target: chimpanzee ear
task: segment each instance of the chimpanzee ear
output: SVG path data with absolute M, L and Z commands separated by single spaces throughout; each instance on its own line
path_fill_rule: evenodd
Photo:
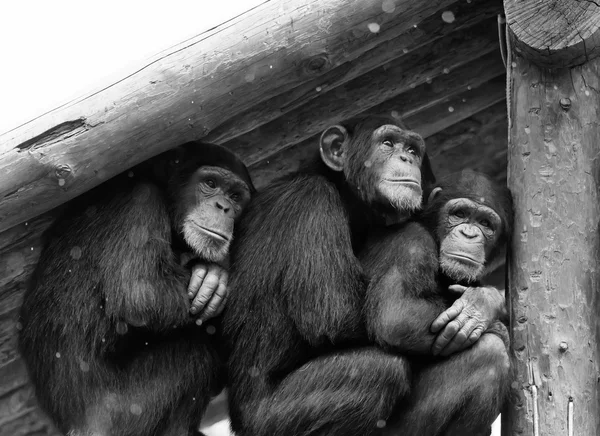
M 343 126 L 339 125 L 335 125 L 327 128 L 320 137 L 320 152 L 323 162 L 330 168 L 335 171 L 343 171 L 346 145 L 350 138 L 349 134 Z
M 429 195 L 427 200 L 427 204 L 429 204 L 433 202 L 436 196 L 442 192 L 442 188 L 440 187 L 435 187 L 431 192 Z

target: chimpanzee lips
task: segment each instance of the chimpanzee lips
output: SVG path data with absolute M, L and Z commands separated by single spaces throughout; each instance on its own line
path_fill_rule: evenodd
M 478 265 L 478 267 L 482 263 L 473 258 L 462 253 L 448 252 L 444 254 L 448 257 L 453 258 L 459 261 L 466 262 Z
M 405 184 L 412 185 L 410 184 L 416 185 L 420 187 L 420 182 L 417 180 L 413 178 L 388 178 L 386 180 L 392 183 Z
M 228 241 L 229 237 L 225 235 L 214 230 L 209 229 L 205 227 L 197 225 L 198 229 L 199 230 L 207 234 L 212 237 L 214 237 Z

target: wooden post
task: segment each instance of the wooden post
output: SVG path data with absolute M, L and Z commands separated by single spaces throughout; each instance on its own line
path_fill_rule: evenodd
M 517 376 L 514 383 L 510 409 L 503 416 L 503 435 L 582 436 L 600 435 L 600 197 L 600 59 L 594 59 L 600 52 L 600 5 L 593 1 L 557 0 L 504 0 L 513 51 L 508 63 L 509 111 L 508 183 L 513 195 L 515 207 L 515 229 L 509 268 L 511 319 Z

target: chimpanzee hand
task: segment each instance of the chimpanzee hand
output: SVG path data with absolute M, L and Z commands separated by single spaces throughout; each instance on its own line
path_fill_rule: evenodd
M 217 264 L 196 263 L 192 269 L 192 273 L 188 289 L 188 298 L 193 299 L 190 310 L 193 315 L 200 314 L 195 324 L 200 325 L 207 320 L 220 314 L 224 308 L 227 298 L 228 291 L 227 287 L 228 277 L 228 272 L 224 267 Z
M 462 294 L 451 307 L 438 316 L 431 326 L 431 332 L 439 333 L 432 347 L 432 354 L 446 356 L 464 349 L 474 344 L 493 322 L 501 318 L 505 311 L 504 291 L 500 291 L 492 287 L 467 287 L 459 285 L 451 285 L 448 290 Z

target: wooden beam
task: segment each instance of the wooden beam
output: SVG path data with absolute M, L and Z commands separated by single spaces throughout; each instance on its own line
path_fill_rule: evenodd
M 210 142 L 221 143 L 241 135 L 276 119 L 280 116 L 300 107 L 323 94 L 397 58 L 418 51 L 422 47 L 456 31 L 467 28 L 497 15 L 503 9 L 497 0 L 473 0 L 469 2 L 458 2 L 446 8 L 444 12 L 446 20 L 442 19 L 442 14 L 436 14 L 428 17 L 398 37 L 388 40 L 368 51 L 352 62 L 347 62 L 336 68 L 330 70 L 312 80 L 306 81 L 295 88 L 274 97 L 225 122 L 207 134 L 206 139 Z
M 323 94 L 297 109 L 286 114 L 274 121 L 230 141 L 224 144 L 240 155 L 250 165 L 271 155 L 274 151 L 300 142 L 320 132 L 329 125 L 355 115 L 444 74 L 462 66 L 483 55 L 498 50 L 496 25 L 494 20 L 493 28 L 487 21 L 465 30 L 453 33 L 416 52 L 399 58 L 330 91 Z
M 510 30 L 512 44 L 516 52 L 541 66 L 553 68 L 568 67 L 582 64 L 594 58 L 600 54 L 600 2 L 592 0 L 504 0 L 506 19 Z
M 517 376 L 513 387 L 512 404 L 503 424 L 504 434 L 528 436 L 589 435 L 600 435 L 600 298 L 598 293 L 600 282 L 599 258 L 600 254 L 600 125 L 598 121 L 600 102 L 600 58 L 570 69 L 546 70 L 519 56 L 515 56 L 509 71 L 511 92 L 509 127 L 508 185 L 512 192 L 515 209 L 515 221 L 512 252 L 509 263 L 509 288 L 512 317 L 511 321 Z
M 455 0 L 432 0 L 425 2 L 398 0 L 384 8 L 380 0 L 281 0 L 268 2 L 165 53 L 140 70 L 99 92 L 55 110 L 0 137 L 0 231 L 57 206 L 128 168 L 184 141 L 205 136 L 215 127 L 258 104 L 355 59 L 380 44 L 404 33 L 415 24 L 453 4 Z
M 415 111 L 415 107 L 410 105 L 405 105 L 406 101 L 419 105 L 418 101 L 419 95 L 423 95 L 434 86 L 427 83 L 404 95 L 406 99 L 397 99 L 397 106 L 387 106 L 391 113 L 402 118 L 412 129 L 421 133 L 426 137 L 433 135 L 441 130 L 505 99 L 505 85 L 503 75 L 497 80 L 482 84 L 476 82 L 477 71 L 481 71 L 481 77 L 485 77 L 487 73 L 478 69 L 476 65 L 470 64 L 472 75 L 464 76 L 467 68 L 461 69 L 463 77 L 470 77 L 474 85 L 467 89 L 467 85 L 463 86 L 464 91 L 460 93 L 455 93 L 462 88 L 445 88 L 439 84 L 435 85 L 437 92 L 445 94 L 445 98 L 441 98 L 436 106 L 430 107 L 424 99 L 419 110 Z M 259 189 L 279 177 L 294 171 L 314 156 L 318 134 L 300 143 L 274 154 L 250 167 L 251 173 L 255 184 Z M 461 76 L 460 72 L 451 79 Z M 490 65 L 482 61 L 481 65 Z M 498 57 L 494 62 L 501 62 Z M 488 74 L 494 74 L 493 69 Z M 444 83 L 443 77 L 439 82 Z

